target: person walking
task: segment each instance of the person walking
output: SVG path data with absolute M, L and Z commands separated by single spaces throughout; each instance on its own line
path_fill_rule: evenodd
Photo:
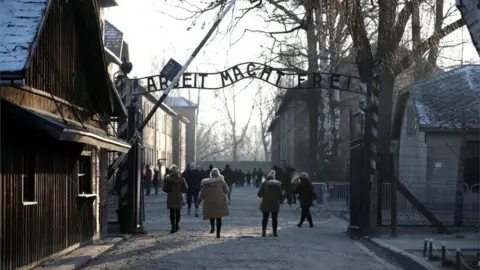
M 282 204 L 285 199 L 286 199 L 289 206 L 291 207 L 292 205 L 292 196 L 294 196 L 292 186 L 292 177 L 295 170 L 291 167 L 289 165 L 286 169 L 285 173 L 282 173 L 282 177 L 281 182 L 282 180 L 282 188 L 284 193 L 283 198 Z
M 263 213 L 262 226 L 262 237 L 266 237 L 266 231 L 268 223 L 269 216 L 271 215 L 272 221 L 273 237 L 277 237 L 278 218 L 278 214 L 280 209 L 280 203 L 282 199 L 282 191 L 281 182 L 275 179 L 275 172 L 273 169 L 267 176 L 264 182 L 261 184 L 257 195 L 261 198 L 260 209 Z
M 187 201 L 188 211 L 187 213 L 190 217 L 191 213 L 191 208 L 192 200 L 193 200 L 195 208 L 195 216 L 198 217 L 198 212 L 197 201 L 199 194 L 200 190 L 201 182 L 204 178 L 202 176 L 195 163 L 191 162 L 188 169 L 185 173 L 185 179 L 188 186 L 187 197 Z
M 259 188 L 261 183 L 262 183 L 263 173 L 263 172 L 261 168 L 257 171 L 256 176 L 255 183 L 255 187 Z
M 214 165 L 210 164 L 208 170 L 207 169 L 205 178 L 209 178 L 210 176 L 210 174 L 213 168 L 213 166 Z
M 228 196 L 228 204 L 230 204 L 231 200 L 231 195 L 233 187 L 233 185 L 235 182 L 235 172 L 231 170 L 230 166 L 227 164 L 224 169 L 222 174 L 223 174 L 224 179 L 227 184 L 229 189 Z
M 301 227 L 306 218 L 311 228 L 313 227 L 312 215 L 311 217 L 310 208 L 313 204 L 315 198 L 315 194 L 313 190 L 313 185 L 310 180 L 309 176 L 306 172 L 302 172 L 299 176 L 300 181 L 296 188 L 295 193 L 299 195 L 299 199 L 301 208 L 301 217 L 300 221 L 296 226 Z
M 145 172 L 142 178 L 143 178 L 144 188 L 146 191 L 146 196 L 149 196 L 151 191 L 152 182 L 153 174 L 152 170 L 150 167 L 150 165 L 146 165 L 145 168 Z
M 246 177 L 246 183 L 249 188 L 251 184 L 251 180 L 252 174 L 250 172 L 250 170 L 247 170 Z
M 229 193 L 229 188 L 227 184 L 217 168 L 211 169 L 210 178 L 202 180 L 201 184 L 202 188 L 200 192 L 197 207 L 204 201 L 203 208 L 203 216 L 204 220 L 209 220 L 211 227 L 210 232 L 212 235 L 215 231 L 215 224 L 216 226 L 216 237 L 220 239 L 220 235 L 222 226 L 222 218 L 229 215 L 228 199 L 227 196 Z
M 296 204 L 297 198 L 297 196 L 295 192 L 296 190 L 296 188 L 300 181 L 298 172 L 294 172 L 293 176 L 292 177 L 291 184 L 292 182 L 292 203 L 295 204 Z
M 188 187 L 186 181 L 182 178 L 180 174 L 179 169 L 176 165 L 172 165 L 170 171 L 170 175 L 166 178 L 163 189 L 164 192 L 167 193 L 167 207 L 170 211 L 170 215 L 171 229 L 170 233 L 174 233 L 180 230 L 179 225 L 181 214 L 181 210 L 183 203 L 183 193 L 187 193 Z
M 155 191 L 155 195 L 158 195 L 158 189 L 160 185 L 160 174 L 158 168 L 155 168 L 154 171 L 153 179 L 153 183 Z

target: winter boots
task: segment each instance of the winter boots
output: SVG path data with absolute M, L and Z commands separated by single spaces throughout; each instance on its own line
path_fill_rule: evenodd
M 195 217 L 198 217 L 199 216 L 198 212 L 198 208 L 195 208 Z
M 220 234 L 221 233 L 222 221 L 220 218 L 217 218 L 216 221 L 216 237 L 219 238 L 221 237 Z M 210 219 L 211 228 L 210 233 L 211 234 L 213 234 L 215 231 L 215 219 Z
M 217 223 L 216 232 L 216 237 L 218 238 L 222 237 L 220 236 L 221 228 L 221 223 L 220 225 L 218 224 Z

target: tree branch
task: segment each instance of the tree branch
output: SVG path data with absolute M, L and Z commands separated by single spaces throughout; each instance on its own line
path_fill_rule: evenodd
M 438 32 L 434 34 L 424 41 L 405 57 L 397 63 L 390 63 L 394 75 L 397 76 L 403 72 L 411 66 L 416 60 L 421 58 L 429 49 L 443 38 L 458 29 L 464 26 L 465 24 L 464 20 L 461 18 L 456 21 L 446 26 Z

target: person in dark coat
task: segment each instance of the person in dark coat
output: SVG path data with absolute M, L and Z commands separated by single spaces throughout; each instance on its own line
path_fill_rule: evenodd
M 194 162 L 190 162 L 188 170 L 185 171 L 185 179 L 188 186 L 187 197 L 187 204 L 188 210 L 187 214 L 190 215 L 191 213 L 191 208 L 192 200 L 193 200 L 195 208 L 195 216 L 198 217 L 198 209 L 197 202 L 199 194 L 201 187 L 200 185 L 202 180 L 204 179 Z
M 188 187 L 184 179 L 181 177 L 179 169 L 176 165 L 172 165 L 170 172 L 165 181 L 163 189 L 164 192 L 167 193 L 167 207 L 170 211 L 170 215 L 171 229 L 170 233 L 174 233 L 180 230 L 179 225 L 181 214 L 181 210 L 183 203 L 183 193 L 187 193 Z
M 240 182 L 240 186 L 243 187 L 245 186 L 245 174 L 240 168 L 239 174 Z
M 207 174 L 206 170 L 204 170 L 203 166 L 200 170 L 200 173 L 202 177 L 202 179 L 208 178 L 210 176 L 207 176 Z
M 302 172 L 299 176 L 300 181 L 296 188 L 295 193 L 299 195 L 299 199 L 301 208 L 301 217 L 300 222 L 296 225 L 301 228 L 303 223 L 307 218 L 311 229 L 313 226 L 312 215 L 311 217 L 310 208 L 313 204 L 313 199 L 314 201 L 315 194 L 313 190 L 313 185 L 310 180 L 309 176 L 306 172 Z
M 260 185 L 262 181 L 263 176 L 263 172 L 261 168 L 257 171 L 256 175 L 255 184 L 256 187 L 260 187 Z
M 155 191 L 155 195 L 158 195 L 158 189 L 160 185 L 160 173 L 157 167 L 156 169 L 155 167 L 154 172 L 153 179 L 153 183 Z
M 277 238 L 278 215 L 280 208 L 280 202 L 282 198 L 281 182 L 275 179 L 275 172 L 273 169 L 267 176 L 265 181 L 261 185 L 257 194 L 262 200 L 260 205 L 260 209 L 263 213 L 262 226 L 262 237 L 266 237 L 266 231 L 270 214 L 272 218 L 272 222 L 273 236 Z
M 252 174 L 250 172 L 250 170 L 247 170 L 246 177 L 246 183 L 249 188 L 251 184 L 251 180 Z
M 233 185 L 235 182 L 235 175 L 234 170 L 233 172 L 228 164 L 225 167 L 225 168 L 221 174 L 223 175 L 228 186 L 229 190 L 228 197 L 229 203 L 230 205 L 231 199 L 231 195 L 233 187 Z
M 282 181 L 283 197 L 285 199 L 287 199 L 287 202 L 289 206 L 292 206 L 292 197 L 294 196 L 292 188 L 292 184 L 291 181 L 293 176 L 294 170 L 292 167 L 288 166 L 285 173 L 283 173 L 281 181 Z
M 205 178 L 209 178 L 210 176 L 210 174 L 213 168 L 213 166 L 214 165 L 210 164 L 208 170 L 206 172 Z
M 146 165 L 145 168 L 145 172 L 142 177 L 144 185 L 144 189 L 146 190 L 146 196 L 149 196 L 151 191 L 151 188 L 153 180 L 153 171 L 150 167 L 150 165 Z

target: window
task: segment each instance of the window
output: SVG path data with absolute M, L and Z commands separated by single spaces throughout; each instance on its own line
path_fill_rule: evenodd
M 91 156 L 81 156 L 77 162 L 78 183 L 79 189 L 79 194 L 93 194 L 92 180 L 91 165 Z
M 23 156 L 22 184 L 23 194 L 23 204 L 36 204 L 36 179 L 35 175 L 36 169 L 36 152 L 26 152 Z
M 410 135 L 414 135 L 417 131 L 417 124 L 415 112 L 413 106 L 408 106 L 407 109 L 406 122 L 407 120 L 407 134 Z

